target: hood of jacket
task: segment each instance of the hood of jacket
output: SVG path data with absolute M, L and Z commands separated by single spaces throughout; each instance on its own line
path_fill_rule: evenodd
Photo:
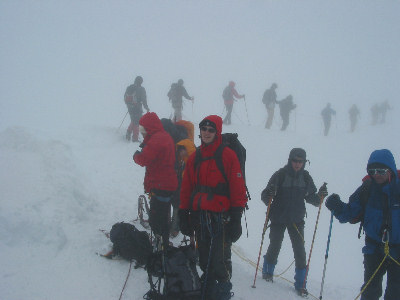
M 367 171 L 369 170 L 368 169 L 371 164 L 375 164 L 377 163 L 382 164 L 388 167 L 392 172 L 396 179 L 398 179 L 397 169 L 393 155 L 390 150 L 384 149 L 380 149 L 382 150 L 376 150 L 372 152 L 368 161 L 367 167 Z
M 139 125 L 143 126 L 145 129 L 147 133 L 146 138 L 151 136 L 155 133 L 160 131 L 164 131 L 162 124 L 159 118 L 156 113 L 152 112 L 147 112 L 149 113 L 144 114 L 139 121 Z
M 201 153 L 205 156 L 212 156 L 220 144 L 221 146 L 222 140 L 222 125 L 223 123 L 222 118 L 216 115 L 211 115 L 206 117 L 200 122 L 199 127 L 203 126 L 204 122 L 209 121 L 215 124 L 216 133 L 216 137 L 214 141 L 210 144 L 206 146 L 202 141 L 200 146 L 201 150 Z

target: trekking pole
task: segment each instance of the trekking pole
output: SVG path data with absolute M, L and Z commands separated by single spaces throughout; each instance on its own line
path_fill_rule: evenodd
M 320 201 L 318 213 L 314 230 L 313 237 L 310 249 L 310 251 L 307 264 L 306 267 L 306 272 L 302 288 L 304 291 L 306 283 L 308 275 L 310 261 L 312 253 L 314 243 L 317 229 L 318 225 L 319 217 L 324 197 L 323 194 L 320 198 Z M 325 187 L 327 184 L 325 181 L 323 185 Z
M 331 214 L 329 230 L 327 244 L 325 258 L 324 266 L 322 279 L 321 286 L 320 294 L 319 299 L 322 300 L 323 289 L 325 277 L 326 268 L 328 257 L 330 241 L 332 228 L 333 218 L 333 212 L 331 212 Z
M 194 121 L 194 98 L 193 96 L 192 103 L 192 121 Z
M 117 133 L 119 131 L 127 115 L 129 111 L 127 111 L 120 125 L 117 130 Z
M 244 97 L 244 100 L 246 112 L 248 123 L 249 127 L 251 125 L 249 119 L 247 107 L 246 101 L 246 97 L 244 95 L 243 99 Z
M 257 275 L 260 259 L 262 249 L 265 233 L 267 229 L 267 225 L 269 220 L 269 216 L 270 208 L 273 198 L 273 196 L 272 195 L 269 199 L 266 215 L 266 217 L 264 225 L 262 234 L 262 238 L 257 261 L 256 270 L 253 283 L 252 288 L 256 288 L 255 282 L 256 282 Z

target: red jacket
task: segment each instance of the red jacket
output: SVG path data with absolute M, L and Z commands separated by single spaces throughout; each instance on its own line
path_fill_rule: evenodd
M 138 165 L 147 167 L 144 180 L 144 187 L 146 192 L 150 192 L 153 189 L 168 191 L 175 191 L 178 186 L 177 177 L 174 166 L 175 164 L 175 146 L 173 141 L 169 134 L 164 130 L 161 122 L 157 115 L 153 112 L 149 112 L 142 116 L 139 122 L 140 125 L 144 127 L 147 133 L 143 142 L 144 146 L 142 151 L 134 155 L 133 159 Z
M 241 172 L 239 161 L 234 151 L 227 147 L 225 147 L 222 154 L 222 160 L 225 172 L 229 182 L 229 193 L 230 197 L 214 194 L 211 199 L 208 199 L 209 194 L 202 192 L 197 192 L 194 196 L 192 206 L 191 203 L 191 195 L 196 185 L 212 187 L 216 187 L 218 183 L 225 183 L 225 179 L 219 170 L 214 159 L 205 160 L 200 163 L 198 167 L 198 173 L 194 170 L 194 166 L 196 153 L 193 153 L 188 160 L 183 178 L 181 190 L 180 209 L 205 210 L 220 212 L 229 210 L 232 207 L 244 207 L 247 201 L 244 179 Z M 216 150 L 222 141 L 221 135 L 222 129 L 222 119 L 218 116 L 212 115 L 205 118 L 216 124 L 217 136 L 214 142 L 209 145 L 201 144 L 200 149 L 202 158 L 214 156 Z
M 234 101 L 234 97 L 238 99 L 244 98 L 244 96 L 243 95 L 239 95 L 235 88 L 235 82 L 231 81 L 229 83 L 230 88 L 231 86 L 232 97 L 229 99 L 224 100 L 224 104 L 227 105 L 233 105 Z

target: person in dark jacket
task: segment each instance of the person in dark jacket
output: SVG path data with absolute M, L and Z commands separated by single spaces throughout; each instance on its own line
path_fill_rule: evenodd
M 233 150 L 227 147 L 221 148 L 222 138 L 222 120 L 219 116 L 211 115 L 202 120 L 199 125 L 200 129 L 201 145 L 188 159 L 181 187 L 181 198 L 179 214 L 181 232 L 186 235 L 191 236 L 195 234 L 198 245 L 200 269 L 204 272 L 201 278 L 203 296 L 209 300 L 227 300 L 231 298 L 232 284 L 230 280 L 232 275 L 231 250 L 232 243 L 236 242 L 242 234 L 241 220 L 243 209 L 247 201 L 245 185 L 238 158 Z M 215 157 L 217 151 L 222 150 L 222 162 L 227 181 L 218 166 Z
M 270 242 L 264 261 L 262 273 L 265 280 L 272 282 L 275 268 L 286 228 L 288 231 L 291 241 L 295 259 L 295 281 L 294 286 L 297 292 L 301 295 L 307 295 L 305 279 L 306 275 L 306 254 L 304 244 L 304 219 L 306 212 L 305 201 L 315 206 L 319 206 L 323 198 L 328 194 L 326 184 L 322 185 L 318 192 L 311 176 L 304 168 L 306 161 L 306 153 L 304 149 L 300 148 L 293 148 L 290 153 L 287 165 L 282 168 L 273 174 L 261 195 L 262 200 L 267 206 L 271 202 L 269 217 L 270 223 Z
M 143 82 L 143 78 L 141 76 L 137 76 L 133 84 L 127 87 L 124 97 L 124 100 L 127 106 L 131 121 L 126 133 L 126 138 L 129 142 L 132 139 L 133 142 L 138 142 L 139 130 L 139 121 L 142 116 L 143 112 L 142 105 L 149 113 L 149 108 L 147 102 L 146 92 L 145 88 L 141 86 Z
M 367 164 L 367 170 L 370 181 L 368 192 L 363 197 L 363 186 L 361 186 L 351 195 L 347 204 L 343 203 L 340 199 L 339 195 L 335 194 L 330 195 L 327 199 L 325 205 L 341 223 L 361 221 L 365 234 L 365 245 L 362 250 L 364 257 L 364 283 L 361 289 L 363 290 L 361 300 L 378 300 L 382 294 L 382 281 L 383 277 L 387 272 L 387 282 L 384 299 L 389 300 L 400 299 L 400 267 L 399 263 L 400 255 L 400 187 L 398 175 L 394 158 L 391 152 L 386 149 L 372 151 Z M 385 244 L 389 247 L 389 256 L 385 258 Z M 367 286 L 367 283 L 372 277 L 377 269 L 378 270 L 371 282 Z M 362 201 L 365 196 L 365 202 Z
M 280 114 L 283 122 L 282 125 L 281 129 L 282 131 L 286 130 L 286 129 L 289 124 L 289 115 L 292 110 L 296 108 L 296 104 L 293 103 L 293 98 L 291 94 L 284 99 L 278 102 L 279 104 L 280 110 Z
M 350 127 L 350 132 L 354 132 L 356 126 L 360 113 L 360 112 L 356 104 L 353 104 L 351 108 L 349 109 Z
M 231 81 L 230 81 L 228 85 L 224 90 L 222 95 L 224 100 L 225 107 L 227 111 L 227 113 L 223 121 L 224 124 L 229 125 L 231 124 L 231 115 L 233 108 L 233 104 L 235 100 L 235 98 L 240 99 L 245 97 L 245 95 L 239 95 L 235 88 L 235 82 Z
M 265 128 L 269 129 L 271 126 L 273 121 L 275 105 L 277 102 L 277 96 L 276 92 L 277 84 L 273 83 L 270 88 L 265 91 L 263 96 L 262 101 L 265 105 L 267 110 L 267 119 L 266 123 Z
M 194 101 L 194 97 L 190 97 L 187 92 L 184 86 L 183 87 L 184 81 L 180 78 L 177 83 L 173 83 L 167 95 L 168 96 L 174 110 L 174 114 L 173 121 L 176 122 L 182 120 L 183 98 L 183 97 L 187 99 L 187 100 Z
M 174 192 L 178 186 L 177 175 L 175 169 L 175 146 L 173 141 L 169 134 L 165 131 L 157 114 L 150 112 L 142 116 L 139 122 L 140 126 L 140 131 L 145 139 L 141 145 L 143 151 L 136 151 L 133 157 L 134 162 L 141 166 L 146 167 L 144 182 L 144 186 L 145 192 L 150 194 L 150 210 L 149 223 L 152 230 L 155 234 L 162 237 L 164 249 L 169 245 L 169 222 L 170 202 Z
M 336 115 L 336 111 L 331 108 L 331 104 L 329 103 L 327 103 L 326 107 L 321 111 L 321 115 L 323 119 L 324 125 L 324 135 L 327 136 L 329 132 L 331 124 L 332 115 Z

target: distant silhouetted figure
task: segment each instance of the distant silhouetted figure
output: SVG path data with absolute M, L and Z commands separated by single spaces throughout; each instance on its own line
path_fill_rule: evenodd
M 182 120 L 183 98 L 184 97 L 189 100 L 193 101 L 195 97 L 190 97 L 187 92 L 184 86 L 183 87 L 184 81 L 180 78 L 177 83 L 173 83 L 167 95 L 168 96 L 174 110 L 174 114 L 173 121 L 176 122 Z
M 380 112 L 380 108 L 379 104 L 374 104 L 371 108 L 372 121 L 371 123 L 372 125 L 376 125 L 378 123 Z
M 332 115 L 336 115 L 336 111 L 331 108 L 331 104 L 329 102 L 321 112 L 322 118 L 323 118 L 324 126 L 324 135 L 327 136 L 329 132 L 331 124 Z
M 274 115 L 275 104 L 277 103 L 277 97 L 276 92 L 277 84 L 273 83 L 270 88 L 265 91 L 263 96 L 262 101 L 265 105 L 267 110 L 267 119 L 266 123 L 265 128 L 269 129 L 271 126 L 273 121 Z
M 350 132 L 354 132 L 358 119 L 360 112 L 358 108 L 354 103 L 351 108 L 350 108 L 348 112 L 349 112 L 350 124 Z
M 222 98 L 223 96 L 225 106 L 227 111 L 227 113 L 223 121 L 224 124 L 229 125 L 231 124 L 231 114 L 233 109 L 233 105 L 235 98 L 240 99 L 245 97 L 245 95 L 239 95 L 235 88 L 235 82 L 231 81 L 230 81 L 228 85 L 223 91 Z
M 286 129 L 289 123 L 289 115 L 292 110 L 296 108 L 296 104 L 293 103 L 293 98 L 291 94 L 284 99 L 278 102 L 280 109 L 280 114 L 283 122 L 282 124 L 281 131 L 287 130 Z
M 381 124 L 382 122 L 382 124 L 386 122 L 386 115 L 387 111 L 391 109 L 391 108 L 387 100 L 384 101 L 384 102 L 380 104 L 379 108 L 381 117 L 380 122 Z
M 127 106 L 131 121 L 126 133 L 126 138 L 129 142 L 132 138 L 132 142 L 138 142 L 139 128 L 139 121 L 143 114 L 143 110 L 142 105 L 149 113 L 149 108 L 147 102 L 146 90 L 142 85 L 143 79 L 140 75 L 135 78 L 134 84 L 128 86 L 124 95 L 124 100 Z

